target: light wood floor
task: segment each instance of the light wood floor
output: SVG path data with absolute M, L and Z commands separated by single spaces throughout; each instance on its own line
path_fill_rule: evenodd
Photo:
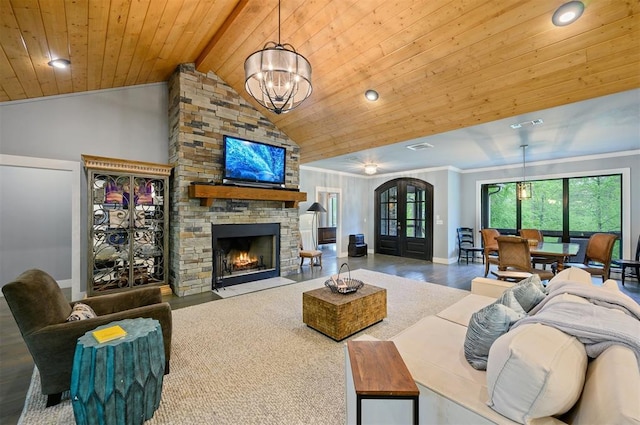
M 336 258 L 329 246 L 323 249 L 323 268 L 308 266 L 308 259 L 298 274 L 286 276 L 298 282 L 337 273 L 341 264 L 347 261 L 351 270 L 362 268 L 422 281 L 432 282 L 450 287 L 469 290 L 471 281 L 474 277 L 483 275 L 484 267 L 479 259 L 476 263 L 444 265 L 430 263 L 423 261 L 383 255 L 372 255 L 356 258 Z M 16 424 L 22 409 L 33 369 L 33 362 L 3 297 L 0 301 L 0 328 L 1 332 L 0 357 L 0 424 Z M 173 309 L 176 309 L 221 299 L 214 291 L 182 298 L 173 296 L 167 298 Z M 625 287 L 620 286 L 623 291 L 640 303 L 640 289 L 637 281 L 628 279 Z M 611 277 L 619 280 L 619 275 Z

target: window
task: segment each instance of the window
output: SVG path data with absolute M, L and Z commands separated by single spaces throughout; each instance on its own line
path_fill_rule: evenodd
M 533 228 L 542 230 L 546 240 L 581 241 L 585 243 L 593 233 L 603 232 L 617 234 L 621 239 L 622 219 L 622 174 L 578 177 L 532 181 L 533 198 L 519 202 L 516 197 L 516 182 L 483 184 L 481 189 L 482 197 L 482 226 L 486 228 L 496 228 L 506 234 L 517 234 L 518 229 Z M 613 258 L 621 258 L 621 241 L 619 238 L 614 247 Z
M 380 234 L 382 235 L 397 236 L 397 186 L 393 186 L 381 194 L 380 201 Z
M 532 181 L 532 191 L 534 195 L 531 199 L 521 203 L 521 226 L 518 228 L 537 229 L 543 229 L 559 235 L 562 233 L 563 213 L 563 180 L 554 180 Z
M 425 229 L 426 202 L 425 197 L 425 190 L 411 185 L 407 185 L 406 192 L 406 237 L 423 238 L 426 236 Z

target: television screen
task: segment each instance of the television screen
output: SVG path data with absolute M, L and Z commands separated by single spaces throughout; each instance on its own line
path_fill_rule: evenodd
M 223 183 L 247 183 L 251 184 L 284 187 L 286 170 L 285 164 L 286 154 L 286 148 L 253 141 L 246 140 L 230 136 L 224 136 L 224 168 Z

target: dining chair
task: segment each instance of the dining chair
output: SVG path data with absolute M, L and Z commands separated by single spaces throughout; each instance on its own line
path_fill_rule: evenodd
M 458 247 L 458 264 L 463 254 L 466 260 L 467 265 L 469 261 L 469 255 L 474 260 L 478 252 L 482 257 L 484 263 L 483 248 L 475 246 L 474 241 L 474 237 L 473 228 L 465 227 L 457 227 Z
M 499 258 L 498 270 L 491 272 L 500 280 L 505 280 L 518 281 L 529 277 L 533 274 L 538 274 L 541 280 L 548 280 L 554 277 L 554 273 L 546 270 L 537 269 L 532 266 L 530 249 L 528 240 L 524 238 L 515 236 L 500 236 L 496 238 L 498 244 Z
M 481 230 L 483 249 L 485 269 L 484 277 L 488 277 L 489 269 L 490 264 L 499 265 L 498 258 L 498 246 L 496 238 L 500 236 L 500 232 L 496 229 L 489 228 Z
M 304 249 L 302 238 L 300 238 L 299 243 L 299 256 L 301 260 L 300 263 L 300 267 L 302 267 L 304 263 L 305 258 L 309 258 L 309 266 L 318 266 L 322 268 L 322 251 L 313 249 L 311 250 Z
M 578 267 L 588 272 L 592 275 L 598 275 L 602 277 L 603 282 L 609 279 L 612 253 L 614 244 L 617 238 L 615 234 L 601 233 L 595 233 L 590 237 L 586 247 L 586 251 L 583 263 L 565 263 L 564 267 Z
M 536 255 L 532 255 L 532 264 L 534 268 L 537 264 L 541 264 L 543 269 L 546 269 L 546 265 L 549 264 L 553 272 L 555 273 L 557 269 L 557 260 L 553 258 L 544 256 Z M 537 229 L 520 229 L 519 233 L 521 237 L 527 239 L 531 242 L 533 240 L 540 242 L 544 241 L 544 237 L 542 232 Z
M 625 283 L 626 271 L 627 267 L 635 271 L 635 275 L 636 279 L 640 281 L 640 236 L 639 234 L 635 255 L 635 260 L 631 260 L 623 259 L 613 260 L 613 263 L 620 267 L 621 267 L 621 278 L 622 284 L 624 287 Z

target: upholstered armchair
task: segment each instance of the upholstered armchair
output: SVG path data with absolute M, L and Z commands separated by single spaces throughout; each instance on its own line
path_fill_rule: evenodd
M 40 374 L 42 393 L 48 396 L 47 407 L 58 404 L 64 391 L 69 390 L 76 342 L 79 337 L 101 325 L 118 320 L 137 318 L 150 318 L 158 320 L 162 328 L 166 361 L 164 373 L 169 373 L 169 364 L 171 347 L 172 317 L 170 305 L 162 300 L 160 288 L 154 287 L 135 289 L 129 291 L 88 298 L 78 301 L 91 307 L 97 317 L 66 322 L 72 311 L 72 306 L 77 302 L 69 303 L 55 280 L 44 271 L 33 269 L 23 273 L 12 282 L 3 286 L 2 291 Z

